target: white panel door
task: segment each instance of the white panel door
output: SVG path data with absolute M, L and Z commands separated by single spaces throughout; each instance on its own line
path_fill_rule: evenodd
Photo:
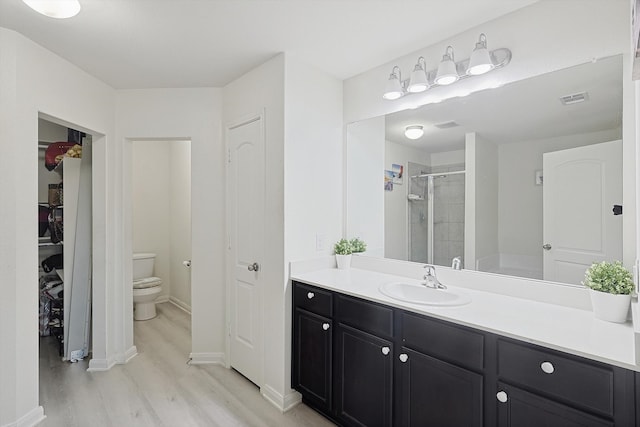
M 264 245 L 265 165 L 265 151 L 261 117 L 257 117 L 227 130 L 228 148 L 228 168 L 227 172 L 228 206 L 227 215 L 229 230 L 228 261 L 229 281 L 227 289 L 229 290 L 229 361 L 231 366 L 260 387 L 263 381 L 263 302 L 262 264 Z
M 598 144 L 543 154 L 544 181 L 543 200 L 543 234 L 544 280 L 578 284 L 583 280 L 585 271 L 593 262 L 617 260 L 622 259 L 622 215 L 613 215 L 613 205 L 622 205 L 622 141 L 614 141 Z

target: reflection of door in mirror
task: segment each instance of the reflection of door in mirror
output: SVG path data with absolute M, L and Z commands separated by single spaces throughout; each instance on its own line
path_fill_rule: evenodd
M 553 152 L 544 154 L 544 213 L 543 217 L 544 237 L 544 280 L 578 284 L 583 280 L 585 271 L 593 262 L 622 260 L 622 216 L 613 213 L 613 206 L 622 204 L 622 140 L 603 143 Z

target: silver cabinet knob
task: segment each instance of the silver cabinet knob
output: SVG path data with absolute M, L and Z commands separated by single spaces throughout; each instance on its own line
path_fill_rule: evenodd
M 390 352 L 390 348 L 387 346 L 383 346 L 381 350 L 383 355 L 387 356 Z
M 540 367 L 543 372 L 547 374 L 551 374 L 553 373 L 555 369 L 552 363 L 548 361 L 546 361 L 541 363 Z
M 307 298 L 309 299 L 313 299 L 315 295 L 313 292 L 308 292 L 307 294 Z
M 255 271 L 255 272 L 259 271 L 260 266 L 259 265 L 257 262 L 252 263 L 254 264 L 249 264 L 248 266 L 248 270 L 251 271 Z
M 542 246 L 544 250 L 548 250 L 547 251 L 551 249 L 552 248 L 551 244 L 545 243 L 547 244 L 545 244 Z
M 497 400 L 502 403 L 506 403 L 508 399 L 508 396 L 506 392 L 504 391 L 499 391 L 496 395 Z
M 329 323 L 323 323 L 322 327 L 323 329 L 323 330 L 327 331 L 330 327 Z
M 403 353 L 399 355 L 399 359 L 402 363 L 406 363 L 408 360 L 408 355 Z

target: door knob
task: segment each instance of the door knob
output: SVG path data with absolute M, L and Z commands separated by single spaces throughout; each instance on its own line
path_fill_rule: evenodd
M 322 328 L 323 330 L 327 331 L 330 327 L 329 323 L 323 323 Z
M 545 244 L 542 246 L 544 250 L 548 250 L 547 251 L 551 249 L 552 247 L 551 245 L 547 243 L 548 244 Z
M 399 355 L 399 359 L 402 363 L 406 363 L 408 360 L 408 355 L 403 353 Z
M 508 396 L 506 392 L 504 391 L 499 391 L 496 395 L 497 400 L 502 403 L 506 403 L 508 400 Z
M 383 355 L 388 355 L 390 352 L 390 348 L 387 346 L 383 346 L 381 350 Z
M 307 297 L 309 299 L 313 299 L 315 295 L 313 292 L 308 292 Z
M 186 260 L 182 262 L 183 266 L 187 267 L 187 268 L 191 267 L 191 260 Z
M 254 264 L 249 264 L 248 266 L 248 270 L 251 271 L 259 271 L 260 266 L 259 265 L 257 262 L 252 263 Z

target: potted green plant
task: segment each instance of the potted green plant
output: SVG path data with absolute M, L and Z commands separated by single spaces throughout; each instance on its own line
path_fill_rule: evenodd
M 356 237 L 356 238 L 351 239 L 350 243 L 352 248 L 353 253 L 360 253 L 365 252 L 367 247 L 366 243 L 362 240 Z
M 334 252 L 336 256 L 336 261 L 338 269 L 346 269 L 350 267 L 351 258 L 353 251 L 353 249 L 349 240 L 342 238 L 334 246 Z
M 611 262 L 603 261 L 599 263 L 594 263 L 585 271 L 585 280 L 581 283 L 590 289 L 591 300 L 595 317 L 604 320 L 617 323 L 622 323 L 626 322 L 629 307 L 632 293 L 634 289 L 633 279 L 631 273 L 624 267 L 620 261 Z

